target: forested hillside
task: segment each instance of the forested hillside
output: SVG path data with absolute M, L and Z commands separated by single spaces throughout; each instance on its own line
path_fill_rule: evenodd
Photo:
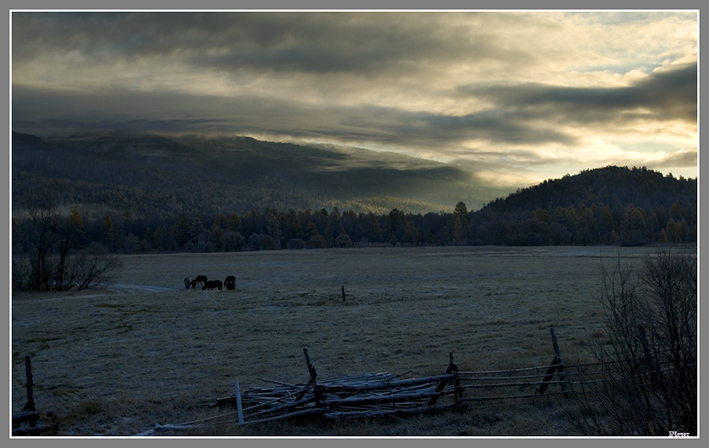
M 444 210 L 460 200 L 477 207 L 505 192 L 485 186 L 465 171 L 438 163 L 397 155 L 351 148 L 321 147 L 265 142 L 243 137 L 206 138 L 195 136 L 168 137 L 153 135 L 103 134 L 79 135 L 46 141 L 36 136 L 13 133 L 12 162 L 13 191 L 13 214 L 21 213 L 27 204 L 28 193 L 37 189 L 51 190 L 65 208 L 79 207 L 85 216 L 97 219 L 108 213 L 114 215 L 126 213 L 145 219 L 173 217 L 180 213 L 193 214 L 244 213 L 265 208 L 286 209 L 315 209 L 336 207 L 362 212 L 384 213 L 396 207 L 413 213 Z
M 590 244 L 609 244 L 640 245 L 652 242 L 685 242 L 696 241 L 697 227 L 697 179 L 678 178 L 643 168 L 611 167 L 584 171 L 574 176 L 568 175 L 560 179 L 546 181 L 536 186 L 519 190 L 505 198 L 492 201 L 471 216 L 466 236 L 474 244 L 535 245 Z
M 65 212 L 51 190 L 38 188 L 24 193 L 31 206 L 27 216 L 13 217 L 13 253 L 54 253 L 61 249 L 80 250 L 92 244 L 116 253 L 129 253 L 159 251 L 230 251 L 296 249 L 377 245 L 552 245 L 584 244 L 640 245 L 658 243 L 695 243 L 697 239 L 697 180 L 677 178 L 642 168 L 631 168 L 611 166 L 547 181 L 490 202 L 477 211 L 469 211 L 464 201 L 460 201 L 448 211 L 420 213 L 405 212 L 396 208 L 384 213 L 365 212 L 335 207 L 318 209 L 265 207 L 242 213 L 205 210 L 196 212 L 177 211 L 171 216 L 163 211 L 154 215 L 137 216 L 130 212 L 104 214 L 97 218 L 76 206 Z M 136 192 L 135 201 L 142 201 L 147 197 Z M 159 202 L 159 195 L 151 199 Z

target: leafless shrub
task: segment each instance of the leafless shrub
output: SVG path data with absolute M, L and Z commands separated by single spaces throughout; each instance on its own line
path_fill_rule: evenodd
M 61 214 L 51 194 L 46 192 L 37 192 L 27 206 L 28 213 L 30 218 L 27 230 L 27 251 L 13 258 L 13 288 L 17 290 L 46 291 L 65 291 L 74 288 L 80 290 L 101 284 L 106 278 L 108 274 L 120 266 L 119 260 L 108 253 L 106 249 L 96 242 L 86 247 L 82 244 L 83 236 L 83 225 L 79 213 L 74 211 L 67 218 Z
M 116 269 L 121 267 L 121 260 L 115 256 L 110 254 L 103 246 L 96 244 L 91 246 L 86 250 L 79 253 L 73 261 L 73 285 L 79 290 L 103 286 L 109 279 L 109 275 Z
M 603 364 L 599 381 L 582 383 L 579 392 L 579 427 L 587 435 L 657 435 L 666 436 L 672 431 L 697 435 L 697 259 L 688 255 L 674 254 L 668 250 L 646 258 L 639 272 L 635 273 L 631 267 L 621 265 L 620 258 L 612 270 L 603 265 L 603 283 L 601 299 L 607 315 L 606 325 L 609 341 L 595 346 L 595 355 Z

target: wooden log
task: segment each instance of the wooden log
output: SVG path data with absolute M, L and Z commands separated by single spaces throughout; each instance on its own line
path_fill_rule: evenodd
M 311 403 L 315 401 L 315 396 L 305 396 L 294 402 L 287 403 L 276 407 L 263 410 L 252 414 L 254 416 L 259 415 L 270 414 L 283 411 L 288 410 Z
M 326 399 L 320 403 L 331 407 L 336 407 L 352 405 L 361 405 L 382 404 L 403 402 L 429 399 L 433 397 L 438 397 L 447 393 L 437 391 L 436 392 L 408 393 L 401 393 L 382 395 L 363 397 L 350 397 L 342 399 Z M 451 394 L 455 392 L 450 392 L 447 394 Z
M 291 398 L 295 399 L 295 394 L 308 392 L 309 386 L 306 387 L 298 388 L 294 390 L 285 390 L 279 393 L 276 391 L 273 396 L 266 396 L 270 392 L 275 391 L 275 389 L 256 390 L 248 390 L 242 393 L 242 401 L 258 401 L 263 402 L 253 407 L 262 406 L 271 403 Z M 214 402 L 207 405 L 210 407 L 230 405 L 236 407 L 236 396 L 231 396 L 218 399 Z
M 455 378 L 455 375 L 451 373 L 446 374 L 421 378 L 374 383 L 360 386 L 340 385 L 335 385 L 321 384 L 319 385 L 324 393 L 344 393 L 349 392 L 353 393 L 380 390 L 385 390 L 391 388 L 403 388 L 412 386 L 437 383 L 438 382 L 444 382 Z
M 396 379 L 398 376 L 391 373 L 385 372 L 381 372 L 379 373 L 365 373 L 345 376 L 341 377 L 325 379 L 321 379 L 320 382 L 321 384 L 342 383 L 349 383 L 355 381 L 383 380 L 392 379 Z

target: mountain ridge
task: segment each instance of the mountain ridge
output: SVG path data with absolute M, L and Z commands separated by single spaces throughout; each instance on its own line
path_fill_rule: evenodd
M 644 168 L 609 166 L 545 181 L 492 199 L 475 211 L 468 211 L 468 200 L 450 185 L 466 186 L 464 173 L 446 165 L 383 154 L 368 160 L 369 152 L 339 151 L 231 137 L 221 141 L 192 136 L 178 140 L 157 136 L 76 136 L 60 141 L 45 141 L 33 135 L 13 134 L 12 188 L 13 206 L 13 244 L 22 252 L 31 242 L 32 220 L 23 207 L 43 204 L 46 197 L 62 216 L 80 216 L 86 226 L 86 238 L 115 251 L 129 252 L 156 250 L 223 251 L 292 248 L 346 247 L 356 244 L 463 245 L 526 245 L 690 243 L 697 242 L 697 179 L 677 178 Z M 403 195 L 433 186 L 447 188 L 445 200 L 456 207 L 428 203 L 425 196 Z
M 81 134 L 45 140 L 38 136 L 13 132 L 13 202 L 22 203 L 22 194 L 15 195 L 15 186 L 20 193 L 28 189 L 27 180 L 55 189 L 64 202 L 96 206 L 88 192 L 78 196 L 56 183 L 61 179 L 92 184 L 95 190 L 140 189 L 157 204 L 173 197 L 175 205 L 164 214 L 174 213 L 180 208 L 190 211 L 233 211 L 242 213 L 250 209 L 269 207 L 286 208 L 314 208 L 350 205 L 358 210 L 381 212 L 395 207 L 413 212 L 438 211 L 451 208 L 461 199 L 476 207 L 506 191 L 486 186 L 470 173 L 444 164 L 390 153 L 380 153 L 363 149 L 341 149 L 260 141 L 249 137 L 227 136 L 208 138 L 196 135 L 172 136 L 121 133 Z M 108 208 L 132 210 L 136 214 L 148 213 L 146 207 L 130 202 L 113 201 Z M 379 205 L 374 204 L 373 198 L 378 198 Z

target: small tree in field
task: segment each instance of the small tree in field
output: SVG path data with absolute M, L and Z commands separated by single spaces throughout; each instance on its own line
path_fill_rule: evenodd
M 51 195 L 46 192 L 36 192 L 29 202 L 27 207 L 29 216 L 26 246 L 26 252 L 22 254 L 14 254 L 12 276 L 14 289 L 35 291 L 68 290 L 74 288 L 81 290 L 99 285 L 104 282 L 109 274 L 120 266 L 120 260 L 108 253 L 104 246 L 96 243 L 84 248 L 83 239 L 84 235 L 83 222 L 79 213 L 74 209 L 68 217 L 63 217 Z
M 672 431 L 697 435 L 698 398 L 697 391 L 697 258 L 668 252 L 659 253 L 646 259 L 637 276 L 630 267 L 620 266 L 620 260 L 613 270 L 603 269 L 602 301 L 607 313 L 606 327 L 608 342 L 596 347 L 596 356 L 604 365 L 602 381 L 583 384 L 583 393 L 579 401 L 584 419 L 580 422 L 583 433 L 598 435 L 628 435 L 667 436 Z

